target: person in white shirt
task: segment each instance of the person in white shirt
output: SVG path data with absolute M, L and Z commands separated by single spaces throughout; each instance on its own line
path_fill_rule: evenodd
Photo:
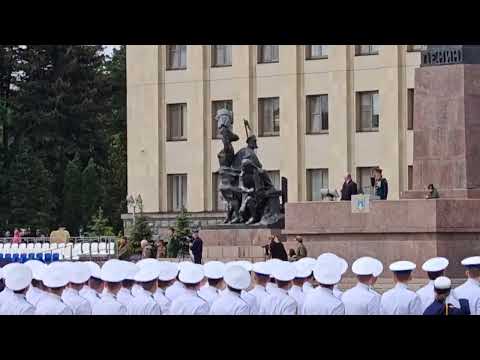
M 3 291 L 0 292 L 0 306 L 5 302 L 12 296 L 13 296 L 13 292 L 5 286 L 5 284 L 2 285 L 4 286 Z M 9 263 L 4 266 L 2 270 L 2 268 L 0 268 L 0 275 L 4 282 L 4 278 L 5 274 L 8 270 L 8 268 L 14 265 L 14 263 Z
M 394 278 L 396 284 L 394 288 L 387 291 L 382 295 L 381 300 L 380 315 L 422 315 L 422 303 L 420 297 L 414 292 L 408 289 L 408 283 L 412 277 L 411 273 L 416 268 L 415 264 L 409 261 L 398 261 L 391 264 L 389 268 L 393 272 Z
M 27 302 L 25 295 L 31 282 L 33 276 L 30 268 L 23 264 L 15 264 L 15 266 L 10 267 L 5 274 L 5 286 L 14 294 L 5 301 L 0 308 L 0 315 L 34 315 L 35 309 L 31 304 Z
M 296 315 L 298 311 L 298 305 L 294 298 L 288 295 L 288 291 L 292 284 L 292 280 L 295 278 L 296 272 L 295 266 L 291 263 L 287 262 L 283 262 L 275 266 L 271 275 L 275 279 L 277 287 L 271 289 L 270 296 L 266 297 L 261 303 L 259 309 L 259 315 Z
M 74 315 L 92 315 L 92 310 L 90 304 L 87 300 L 79 295 L 79 292 L 83 287 L 90 277 L 91 273 L 89 266 L 81 262 L 77 262 L 73 263 L 65 263 L 65 270 L 69 277 L 69 284 L 62 294 L 62 301 L 72 309 Z
M 270 259 L 266 261 L 267 267 L 268 265 L 271 269 L 271 272 L 273 272 L 273 270 L 277 265 L 282 263 L 284 261 L 277 259 L 273 258 L 275 259 Z M 275 279 L 271 276 L 270 276 L 269 280 L 265 287 L 266 292 L 269 293 L 270 293 L 271 289 L 273 289 L 277 287 Z
M 241 298 L 241 292 L 250 286 L 251 278 L 249 272 L 241 266 L 235 265 L 227 268 L 224 273 L 224 280 L 227 286 L 222 295 L 216 298 L 211 307 L 209 314 L 212 315 L 251 315 L 251 309 L 248 303 Z
M 357 285 L 345 292 L 342 297 L 342 302 L 344 303 L 346 315 L 379 315 L 380 311 L 380 306 L 381 296 L 371 291 L 370 287 L 372 283 L 376 269 L 376 265 L 373 258 L 369 257 L 363 257 L 356 260 L 352 265 L 352 271 L 357 277 Z
M 306 269 L 310 269 L 310 274 L 306 277 L 304 282 L 302 286 L 302 291 L 305 296 L 310 291 L 314 289 L 315 280 L 313 276 L 313 269 L 317 263 L 316 259 L 308 257 L 306 257 L 298 260 L 295 264 L 299 264 L 300 265 Z
M 159 304 L 155 300 L 153 296 L 157 289 L 157 284 L 159 273 L 159 266 L 158 261 L 155 262 L 151 262 L 140 268 L 140 269 L 135 276 L 135 280 L 142 288 L 142 289 L 127 306 L 127 315 L 162 315 L 161 308 Z
M 175 280 L 178 275 L 178 268 L 177 264 L 165 261 L 161 261 L 159 265 L 159 274 L 157 282 L 157 289 L 154 295 L 154 299 L 159 305 L 161 309 L 161 314 L 165 315 L 169 314 L 169 309 L 171 304 L 171 300 L 166 296 L 166 290 L 173 284 Z
M 29 267 L 32 272 L 33 278 L 30 286 L 26 294 L 26 300 L 35 307 L 36 307 L 38 303 L 42 297 L 46 296 L 46 292 L 42 282 L 42 274 L 46 267 L 45 264 L 37 260 L 29 260 L 24 264 Z
M 302 315 L 345 315 L 345 308 L 343 302 L 333 294 L 333 288 L 341 279 L 343 265 L 336 257 L 328 257 L 319 262 L 317 259 L 317 264 L 314 269 L 313 273 L 316 280 L 320 285 L 307 294 L 305 299 L 303 308 L 300 313 Z
M 104 284 L 101 278 L 101 271 L 99 265 L 90 261 L 85 262 L 89 267 L 91 272 L 91 276 L 88 281 L 88 284 L 83 287 L 79 292 L 79 295 L 86 299 L 90 304 L 92 310 L 94 306 L 100 299 L 100 294 L 102 294 L 104 288 Z
M 48 292 L 46 296 L 42 297 L 36 306 L 35 315 L 73 315 L 72 309 L 62 301 L 61 297 L 65 288 L 69 282 L 69 280 L 64 267 L 60 262 L 56 262 L 47 266 L 42 276 L 42 281 Z
M 300 311 L 303 307 L 304 302 L 306 294 L 303 289 L 303 286 L 307 280 L 312 274 L 312 267 L 307 263 L 298 261 L 294 263 L 296 274 L 293 280 L 292 286 L 288 292 L 289 296 L 290 296 L 296 301 L 298 308 L 298 314 Z
M 466 267 L 466 274 L 468 278 L 465 283 L 456 288 L 455 289 L 455 294 L 458 299 L 467 299 L 469 304 L 470 312 L 471 315 L 480 315 L 480 256 L 474 256 L 462 260 L 461 264 Z
M 441 257 L 437 257 L 427 260 L 422 266 L 422 270 L 426 272 L 429 279 L 428 283 L 416 292 L 419 296 L 422 302 L 422 313 L 433 303 L 435 299 L 434 282 L 438 277 L 444 276 L 445 269 L 448 267 L 449 263 L 448 259 Z M 451 304 L 457 308 L 460 308 L 460 304 L 458 300 L 455 296 L 455 291 L 451 291 L 446 301 Z
M 332 260 L 339 263 L 340 266 L 341 276 L 348 270 L 348 264 L 345 259 L 342 258 L 332 253 L 325 253 L 321 255 L 317 258 L 317 262 L 327 261 Z M 333 289 L 333 294 L 339 299 L 341 299 L 343 293 L 338 286 L 336 283 Z
M 224 289 L 225 287 L 223 278 L 225 270 L 225 266 L 222 262 L 218 261 L 210 261 L 205 264 L 204 267 L 205 276 L 209 284 L 199 288 L 198 295 L 202 298 L 208 303 L 210 308 L 213 303 L 220 295 L 220 291 Z
M 266 286 L 269 282 L 271 271 L 270 266 L 265 262 L 258 262 L 253 264 L 253 277 L 255 285 L 253 289 L 248 292 L 251 295 L 255 296 L 257 303 L 260 304 L 265 298 L 269 296 L 268 292 L 266 290 Z
M 122 261 L 115 259 L 111 259 L 104 263 L 101 269 L 100 276 L 105 285 L 105 290 L 101 295 L 100 299 L 96 302 L 92 310 L 92 315 L 126 315 L 127 311 L 125 306 L 117 300 L 118 293 L 122 287 L 122 282 L 126 277 L 128 270 L 126 265 Z
M 132 289 L 135 283 L 134 278 L 135 274 L 141 269 L 137 265 L 131 262 L 126 261 L 122 261 L 122 265 L 124 266 L 126 273 L 125 278 L 122 282 L 122 288 L 117 292 L 116 300 L 120 303 L 126 308 L 128 304 L 132 301 L 134 297 L 132 294 Z
M 375 268 L 373 274 L 372 279 L 370 283 L 369 290 L 373 293 L 379 295 L 381 298 L 381 295 L 375 290 L 374 286 L 377 281 L 379 276 L 383 273 L 383 264 L 377 259 L 371 258 L 374 260 L 371 260 Z
M 201 282 L 205 278 L 203 267 L 199 264 L 186 264 L 180 269 L 179 276 L 179 280 L 184 284 L 186 289 L 184 294 L 179 296 L 172 301 L 169 314 L 172 315 L 208 315 L 210 309 L 208 303 L 198 295 L 197 291 L 199 290 Z

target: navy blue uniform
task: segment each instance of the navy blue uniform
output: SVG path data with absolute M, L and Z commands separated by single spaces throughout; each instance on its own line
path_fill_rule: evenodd
M 446 304 L 443 302 L 439 302 L 438 300 L 434 300 L 432 304 L 427 307 L 423 314 L 424 315 L 446 315 Z M 457 308 L 450 304 L 448 304 L 448 315 L 470 315 L 468 300 L 464 299 L 459 299 L 460 309 Z

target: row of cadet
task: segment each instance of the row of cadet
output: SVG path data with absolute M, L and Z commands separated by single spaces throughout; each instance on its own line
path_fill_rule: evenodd
M 334 254 L 326 253 L 316 259 L 304 258 L 294 263 L 273 259 L 263 262 L 238 261 L 226 263 L 212 261 L 202 265 L 185 262 L 177 263 L 147 259 L 134 263 L 115 259 L 105 262 L 102 267 L 93 262 L 58 262 L 48 265 L 32 259 L 24 264 L 15 263 L 7 264 L 0 271 L 0 277 L 4 283 L 4 288 L 0 295 L 0 315 L 228 315 L 455 315 L 480 314 L 480 256 L 464 259 L 461 264 L 466 267 L 467 281 L 456 289 L 451 289 L 451 281 L 443 275 L 449 263 L 446 258 L 433 258 L 424 263 L 422 268 L 428 275 L 430 282 L 415 293 L 407 287 L 416 264 L 408 261 L 398 261 L 390 265 L 396 285 L 381 295 L 374 290 L 374 284 L 383 271 L 383 265 L 379 260 L 369 257 L 358 258 L 352 265 L 352 272 L 357 276 L 358 284 L 345 292 L 340 291 L 337 286 L 348 267 L 348 262 Z

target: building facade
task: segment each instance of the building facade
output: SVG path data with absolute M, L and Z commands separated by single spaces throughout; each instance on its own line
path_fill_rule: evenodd
M 320 189 L 339 189 L 347 172 L 351 173 L 354 179 L 366 193 L 370 191 L 370 172 L 373 167 L 381 167 L 389 183 L 389 199 L 399 199 L 401 192 L 410 188 L 413 159 L 413 114 L 414 70 L 420 65 L 420 45 L 157 45 L 127 46 L 128 168 L 128 193 L 134 196 L 141 194 L 145 213 L 174 213 L 184 206 L 189 212 L 206 213 L 222 211 L 225 207 L 217 191 L 218 153 L 223 146 L 217 135 L 214 117 L 217 109 L 226 107 L 234 112 L 234 131 L 241 137 L 234 145 L 236 150 L 245 145 L 244 119 L 248 120 L 258 139 L 258 156 L 278 187 L 282 176 L 288 179 L 288 202 L 320 200 Z

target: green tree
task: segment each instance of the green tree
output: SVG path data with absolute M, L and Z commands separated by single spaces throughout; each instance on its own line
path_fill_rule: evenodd
M 63 208 L 63 221 L 68 231 L 74 235 L 78 234 L 79 230 L 82 225 L 82 212 L 81 208 L 82 198 L 82 177 L 80 160 L 77 154 L 74 159 L 68 162 L 64 176 L 64 184 L 63 197 L 64 201 Z
M 185 209 L 183 208 L 176 218 L 175 229 L 175 236 L 169 240 L 167 248 L 168 257 L 175 258 L 178 256 L 181 250 L 181 240 L 191 236 L 191 221 Z
M 108 219 L 104 217 L 103 210 L 100 206 L 97 212 L 97 214 L 93 215 L 90 223 L 88 227 L 88 236 L 114 236 L 113 228 L 108 225 Z
M 82 173 L 82 218 L 86 223 L 94 216 L 97 211 L 99 202 L 100 186 L 99 182 L 95 163 L 93 158 L 91 158 Z M 103 215 L 103 209 L 102 212 Z
M 135 223 L 132 230 L 129 244 L 131 251 L 131 253 L 135 254 L 141 252 L 141 248 L 140 244 L 143 239 L 150 241 L 152 238 L 152 232 L 149 224 L 142 211 L 136 218 Z

